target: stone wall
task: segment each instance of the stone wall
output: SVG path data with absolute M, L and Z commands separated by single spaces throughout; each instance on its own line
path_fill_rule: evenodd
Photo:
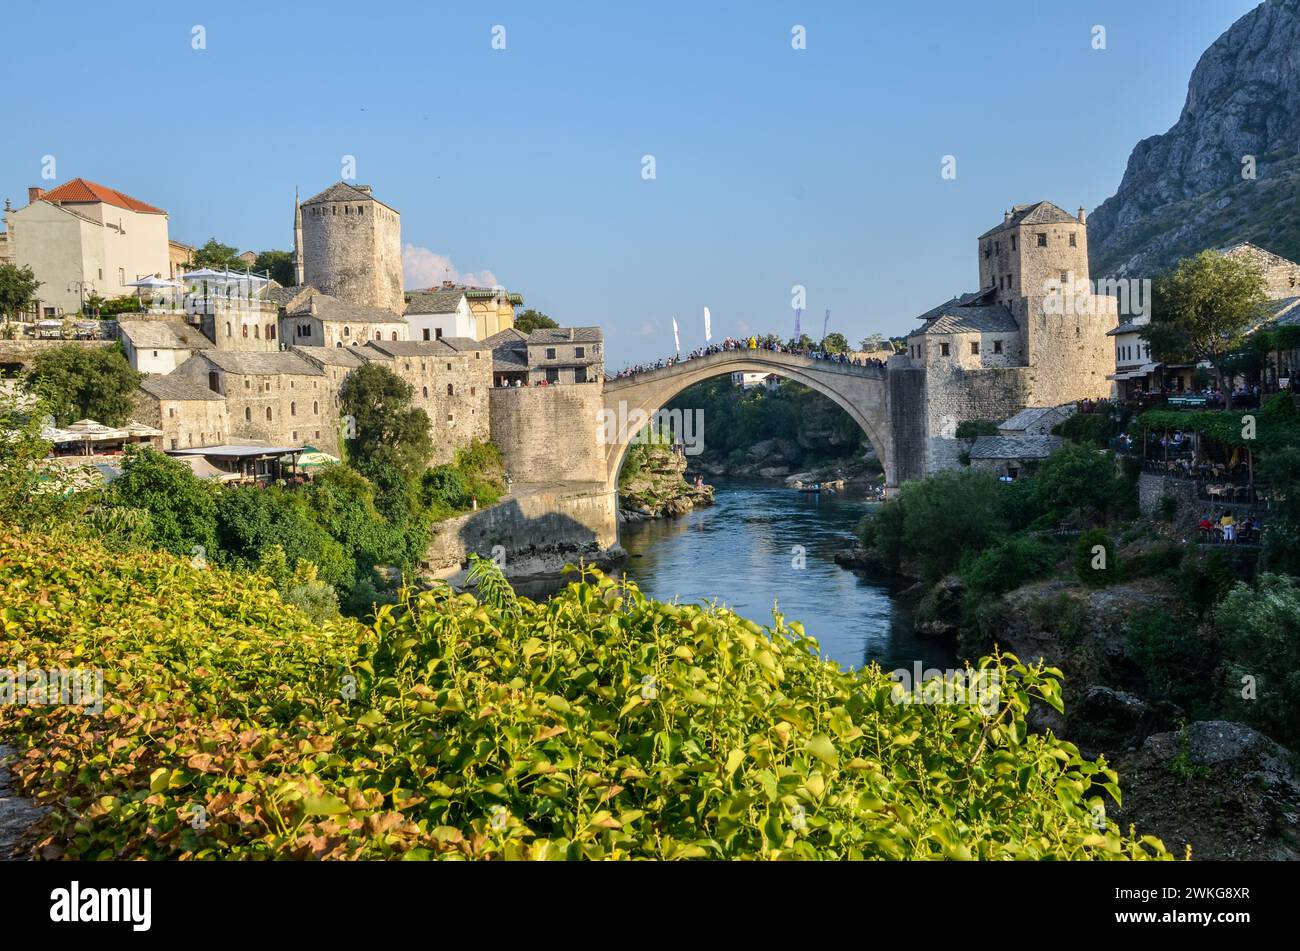
M 445 352 L 447 348 L 433 342 L 427 355 L 398 355 L 385 365 L 414 388 L 412 405 L 424 410 L 430 419 L 430 431 L 434 446 L 433 465 L 452 461 L 456 449 L 466 447 L 473 441 L 487 442 L 494 437 L 489 406 L 492 366 L 490 351 Z
M 216 368 L 201 355 L 189 360 L 174 372 L 204 386 L 210 386 L 209 372 L 217 372 L 221 392 L 225 395 L 229 437 L 264 441 L 273 446 L 310 445 L 332 454 L 338 454 L 338 418 L 334 395 L 324 374 L 270 373 L 235 373 Z
M 603 481 L 607 479 L 605 448 L 599 440 L 600 413 L 603 408 L 602 387 L 597 384 L 575 384 L 566 386 L 491 388 L 490 399 L 492 440 L 502 453 L 507 473 L 517 482 L 542 482 L 557 480 Z
M 1187 479 L 1180 479 L 1143 472 L 1138 477 L 1138 497 L 1140 509 L 1143 515 L 1150 516 L 1158 512 L 1162 498 L 1166 496 L 1174 497 L 1178 502 L 1177 520 L 1181 523 L 1190 518 L 1193 524 L 1197 521 L 1197 510 L 1202 504 L 1197 499 L 1195 482 Z M 1204 507 L 1209 508 L 1210 503 L 1204 503 Z
M 132 394 L 134 420 L 163 430 L 159 448 L 166 450 L 225 444 L 229 440 L 228 421 L 225 400 L 176 400 L 160 399 L 139 389 Z
M 1021 367 L 967 371 L 934 367 L 927 371 L 925 408 L 927 431 L 925 474 L 960 466 L 960 454 L 967 446 L 956 438 L 956 429 L 961 422 L 973 420 L 1006 420 L 1029 403 L 1029 369 Z
M 556 483 L 523 487 L 504 498 L 499 504 L 434 524 L 422 569 L 433 577 L 450 577 L 464 568 L 471 553 L 490 558 L 503 555 L 506 575 L 526 575 L 558 570 L 566 562 L 576 563 L 583 556 L 589 561 L 617 544 L 616 494 L 602 481 L 597 483 Z
M 95 349 L 110 348 L 117 346 L 117 340 L 58 340 L 30 339 L 8 340 L 0 339 L 0 376 L 6 375 L 6 368 L 29 367 L 40 353 L 47 352 L 63 346 L 72 345 Z
M 900 356 L 891 358 L 887 377 L 889 416 L 893 432 L 894 470 L 898 485 L 908 480 L 923 477 L 926 471 L 927 442 L 926 389 L 926 370 L 909 366 L 907 357 Z

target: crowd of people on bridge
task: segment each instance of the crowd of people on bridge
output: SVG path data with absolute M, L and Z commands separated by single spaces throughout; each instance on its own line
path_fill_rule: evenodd
M 727 337 L 722 342 L 697 348 L 684 355 L 680 354 L 650 362 L 631 365 L 620 370 L 614 375 L 616 379 L 628 377 L 641 373 L 665 368 L 694 359 L 724 352 L 755 350 L 789 354 L 860 367 L 883 368 L 885 364 L 881 359 L 853 357 L 845 353 L 828 353 L 817 348 L 798 347 L 783 343 L 773 333 L 760 338 L 753 335 L 746 339 Z

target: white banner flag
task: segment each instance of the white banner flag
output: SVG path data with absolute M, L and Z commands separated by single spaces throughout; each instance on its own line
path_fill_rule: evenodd
M 704 325 L 706 342 L 711 342 L 711 315 L 708 307 L 704 307 Z
M 676 353 L 680 353 L 680 341 L 677 322 L 674 316 L 672 321 L 675 349 Z

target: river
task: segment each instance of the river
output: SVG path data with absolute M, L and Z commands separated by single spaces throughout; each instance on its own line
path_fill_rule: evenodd
M 921 662 L 928 667 L 953 668 L 955 655 L 947 645 L 914 637 L 909 611 L 892 597 L 897 589 L 842 568 L 833 561 L 834 553 L 852 543 L 852 530 L 871 504 L 863 497 L 840 493 L 817 496 L 766 484 L 717 481 L 714 506 L 694 510 L 683 517 L 622 525 L 620 542 L 630 555 L 625 571 L 645 593 L 657 599 L 702 602 L 716 599 L 741 615 L 762 624 L 770 623 L 774 598 L 787 621 L 801 620 L 807 633 L 817 639 L 824 655 L 846 666 L 861 667 L 875 660 L 887 671 Z M 803 567 L 793 567 L 801 555 L 796 546 L 801 546 Z

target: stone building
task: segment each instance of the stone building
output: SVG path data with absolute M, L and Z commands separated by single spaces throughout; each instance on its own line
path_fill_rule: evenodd
M 554 384 L 597 382 L 603 381 L 603 334 L 599 327 L 542 328 L 529 334 L 527 340 L 527 355 L 529 366 L 529 382 L 534 385 L 541 383 Z
M 185 361 L 196 351 L 214 348 L 214 343 L 196 327 L 176 318 L 153 320 L 118 320 L 119 338 L 124 355 L 132 367 L 140 372 L 163 374 L 169 373 Z
M 225 398 L 230 439 L 261 441 L 273 446 L 299 446 L 308 444 L 337 455 L 339 419 L 335 402 L 326 374 L 318 365 L 291 351 L 261 352 L 222 351 L 213 349 L 199 352 L 173 372 L 172 376 L 200 384 Z
M 436 341 L 371 341 L 362 351 L 366 359 L 384 359 L 387 367 L 411 386 L 413 391 L 413 405 L 424 410 L 430 419 L 430 431 L 435 450 L 434 465 L 451 461 L 456 449 L 465 447 L 475 440 L 486 442 L 492 438 L 488 401 L 488 393 L 492 386 L 492 351 L 480 343 L 463 338 L 446 338 Z
M 921 315 L 922 327 L 909 336 L 906 357 L 891 359 L 890 368 L 924 370 L 925 472 L 959 465 L 963 445 L 956 440 L 957 425 L 966 420 L 1006 419 L 1027 406 L 1053 406 L 1108 396 L 1114 357 L 1105 333 L 1118 324 L 1118 306 L 1112 297 L 1094 294 L 1088 271 L 1086 219 L 1081 208 L 1077 218 L 1047 201 L 1008 209 L 1001 224 L 978 238 L 980 290 L 954 299 Z
M 230 436 L 225 399 L 206 385 L 176 374 L 150 376 L 143 381 L 134 395 L 135 419 L 162 431 L 161 449 L 168 450 L 224 444 Z
M 370 186 L 338 182 L 317 195 L 295 206 L 295 263 L 297 284 L 314 286 L 324 293 L 351 304 L 386 309 L 400 316 L 404 309 L 400 215 L 396 210 L 374 198 Z
M 997 435 L 977 438 L 969 452 L 970 468 L 990 472 L 1004 480 L 1014 481 L 1026 474 L 1031 473 L 1054 452 L 1064 445 L 1065 439 L 1049 435 L 1007 436 Z
M 291 293 L 281 308 L 280 319 L 280 337 L 288 346 L 335 347 L 359 346 L 369 341 L 406 341 L 409 335 L 409 327 L 404 319 L 392 311 L 342 300 L 309 286 L 305 288 L 280 289 Z

